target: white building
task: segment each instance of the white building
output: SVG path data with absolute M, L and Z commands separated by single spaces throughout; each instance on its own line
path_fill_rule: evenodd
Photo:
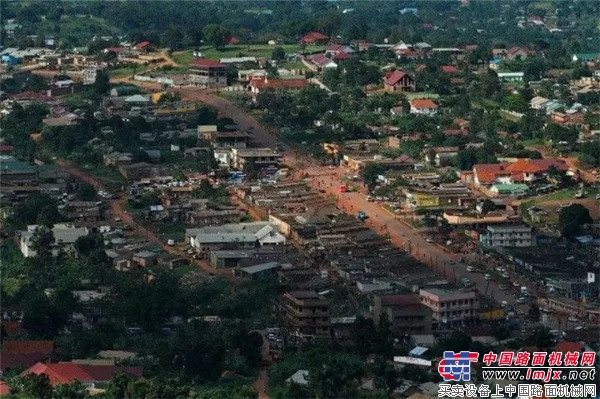
M 451 322 L 458 321 L 475 317 L 479 306 L 479 302 L 474 291 L 467 291 L 451 289 L 433 288 L 424 288 L 419 291 L 419 295 L 421 299 L 421 303 L 431 309 L 433 313 L 432 315 L 433 319 L 442 322 Z
M 93 68 L 87 68 L 82 71 L 83 83 L 85 85 L 90 85 L 95 83 L 98 70 L 99 69 Z
M 248 223 L 238 223 L 226 224 L 218 226 L 209 226 L 201 228 L 192 228 L 186 230 L 186 234 L 192 247 L 200 251 L 207 251 L 223 245 L 232 245 L 249 248 L 257 246 L 263 246 L 286 245 L 287 239 L 277 230 L 276 226 L 268 222 L 250 222 Z
M 413 114 L 423 115 L 430 116 L 434 116 L 437 112 L 438 108 L 437 104 L 430 99 L 415 99 L 410 101 L 410 113 Z
M 480 241 L 482 245 L 490 247 L 531 247 L 536 245 L 535 235 L 532 228 L 529 226 L 516 224 L 518 225 L 492 226 L 487 226 L 487 233 L 480 235 Z
M 503 82 L 522 82 L 524 78 L 524 72 L 498 72 L 497 75 L 500 81 Z
M 53 255 L 57 254 L 59 249 L 67 250 L 72 247 L 78 238 L 86 235 L 89 233 L 88 229 L 84 227 L 78 228 L 71 224 L 56 224 L 52 227 L 52 231 L 55 241 L 52 250 Z M 24 257 L 33 257 L 37 255 L 37 253 L 33 248 L 33 237 L 39 225 L 28 225 L 26 231 L 21 231 L 19 243 L 20 245 L 20 249 Z
M 538 110 L 543 109 L 545 105 L 549 102 L 549 99 L 538 96 L 535 97 L 530 100 L 530 108 Z

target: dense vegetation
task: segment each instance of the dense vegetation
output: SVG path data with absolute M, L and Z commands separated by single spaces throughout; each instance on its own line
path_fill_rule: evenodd
M 598 4 L 585 1 L 575 2 L 563 1 L 555 3 L 560 17 L 555 25 L 565 30 L 549 36 L 547 32 L 533 27 L 523 29 L 507 28 L 515 25 L 518 18 L 533 15 L 544 17 L 550 11 L 543 3 L 515 1 L 497 2 L 472 2 L 467 6 L 461 6 L 459 2 L 427 2 L 426 7 L 418 2 L 391 1 L 387 2 L 302 2 L 297 1 L 275 2 L 186 2 L 172 1 L 150 2 L 64 2 L 56 1 L 40 2 L 30 1 L 8 2 L 0 3 L 3 22 L 14 17 L 24 27 L 16 39 L 17 43 L 27 42 L 27 35 L 60 35 L 64 47 L 87 45 L 89 40 L 95 37 L 126 33 L 134 41 L 146 40 L 174 49 L 199 46 L 203 38 L 212 43 L 221 33 L 204 27 L 214 24 L 221 26 L 244 42 L 264 42 L 273 38 L 295 40 L 310 31 L 317 30 L 345 41 L 360 39 L 381 42 L 387 37 L 391 43 L 401 40 L 410 43 L 424 41 L 450 47 L 475 41 L 482 44 L 529 45 L 534 42 L 540 48 L 568 48 L 572 52 L 592 50 L 595 44 L 591 39 L 597 35 Z M 418 7 L 417 14 L 398 12 L 405 7 Z M 439 29 L 429 29 L 424 23 L 435 24 Z M 341 13 L 343 9 L 352 9 L 352 12 Z

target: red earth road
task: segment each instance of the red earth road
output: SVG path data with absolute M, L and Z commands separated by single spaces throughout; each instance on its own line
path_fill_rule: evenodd
M 152 231 L 135 222 L 132 216 L 126 211 L 124 207 L 126 201 L 125 197 L 120 199 L 110 201 L 110 207 L 113 217 L 120 218 L 123 223 L 131 227 L 136 235 L 142 236 L 146 237 L 149 241 L 159 246 L 165 251 L 173 255 L 186 258 L 192 263 L 200 267 L 204 272 L 218 275 L 228 280 L 231 284 L 235 284 L 235 278 L 230 272 L 213 268 L 207 261 L 194 259 L 183 253 L 175 248 L 168 245 Z M 105 190 L 101 182 L 86 172 L 79 169 L 72 164 L 63 160 L 56 160 L 57 164 L 73 176 L 84 182 L 90 184 L 98 191 Z

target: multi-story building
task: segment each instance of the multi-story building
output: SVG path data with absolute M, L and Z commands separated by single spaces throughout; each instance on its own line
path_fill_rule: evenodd
M 398 334 L 427 334 L 431 333 L 432 325 L 432 313 L 431 309 L 421 303 L 419 296 L 412 294 L 401 294 L 397 295 L 390 295 L 378 296 L 374 297 L 373 316 L 375 324 L 379 326 L 382 316 L 386 315 L 392 326 L 392 330 Z
M 98 69 L 96 68 L 87 68 L 82 71 L 83 84 L 86 85 L 90 85 L 95 83 L 98 71 Z
M 231 153 L 232 166 L 240 170 L 251 171 L 255 171 L 260 168 L 279 165 L 283 157 L 282 154 L 269 148 L 258 148 L 248 149 L 232 148 Z
M 431 309 L 433 319 L 439 322 L 449 323 L 469 319 L 476 317 L 479 304 L 475 291 L 469 291 L 453 289 L 433 288 L 424 288 L 419 291 L 419 295 L 421 299 L 421 303 Z
M 227 76 L 226 65 L 216 60 L 206 59 L 197 59 L 190 67 L 189 78 L 190 84 L 205 87 L 227 87 Z
M 532 227 L 520 224 L 515 224 L 511 225 L 489 226 L 488 225 L 486 233 L 480 235 L 480 241 L 481 245 L 489 247 L 529 247 L 536 246 L 536 239 Z
M 330 337 L 330 321 L 329 304 L 328 300 L 323 297 L 318 295 L 315 291 L 293 291 L 285 294 L 282 301 L 282 307 L 284 311 L 287 324 L 290 332 L 295 335 L 302 338 L 315 337 Z

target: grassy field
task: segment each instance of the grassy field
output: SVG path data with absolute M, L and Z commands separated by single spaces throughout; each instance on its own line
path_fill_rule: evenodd
M 273 50 L 276 46 L 264 44 L 266 45 L 229 45 L 219 50 L 211 46 L 204 46 L 199 48 L 205 58 L 216 59 L 238 57 L 265 57 L 270 58 L 272 54 Z M 300 52 L 315 53 L 325 50 L 326 46 L 307 46 L 303 49 L 299 44 L 284 45 L 279 46 L 284 49 L 287 54 Z M 191 64 L 194 60 L 193 51 L 173 52 L 172 59 L 177 63 L 184 66 Z
M 403 93 L 409 101 L 415 99 L 427 98 L 432 99 L 438 99 L 440 96 L 438 94 L 432 93 L 425 93 L 427 92 L 419 93 L 410 93 L 406 92 L 408 93 Z
M 142 66 L 138 66 L 135 70 L 133 66 L 125 66 L 127 67 L 122 67 L 108 71 L 111 78 L 122 78 L 131 77 L 134 73 L 139 74 L 143 73 L 146 69 L 146 68 Z
M 98 166 L 90 167 L 86 167 L 87 165 L 82 168 L 92 175 L 97 178 L 101 180 L 107 190 L 112 191 L 112 190 L 117 191 L 126 183 L 126 179 L 121 175 L 119 171 L 102 165 Z

